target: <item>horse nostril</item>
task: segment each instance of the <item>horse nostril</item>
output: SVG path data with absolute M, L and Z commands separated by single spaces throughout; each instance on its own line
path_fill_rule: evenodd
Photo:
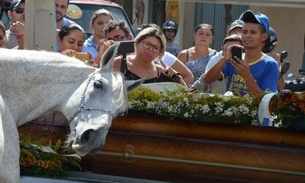
M 95 130 L 89 129 L 91 130 L 86 130 L 81 136 L 80 142 L 83 144 L 86 144 L 89 140 L 92 135 L 93 135 L 94 131 Z

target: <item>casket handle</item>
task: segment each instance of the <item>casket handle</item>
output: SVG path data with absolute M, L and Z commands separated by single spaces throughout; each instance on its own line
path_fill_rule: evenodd
M 129 163 L 134 163 L 138 160 L 136 158 L 132 158 L 132 155 L 135 155 L 135 151 L 132 145 L 130 144 L 126 144 L 123 149 L 123 156 L 120 158 L 122 162 Z

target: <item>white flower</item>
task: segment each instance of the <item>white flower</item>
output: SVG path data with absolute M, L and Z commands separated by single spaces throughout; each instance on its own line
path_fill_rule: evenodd
M 153 106 L 151 102 L 148 102 L 146 106 L 147 109 L 152 109 L 153 107 Z
M 189 116 L 188 112 L 187 111 L 184 115 L 184 117 L 188 118 Z
M 216 107 L 215 108 L 216 114 L 218 114 L 222 113 L 223 109 L 223 104 L 219 102 L 215 103 Z
M 243 104 L 240 106 L 239 106 L 238 110 L 243 114 L 248 114 L 249 112 L 249 108 Z
M 210 110 L 209 106 L 206 104 L 199 110 L 202 110 L 202 113 L 205 114 L 209 112 Z

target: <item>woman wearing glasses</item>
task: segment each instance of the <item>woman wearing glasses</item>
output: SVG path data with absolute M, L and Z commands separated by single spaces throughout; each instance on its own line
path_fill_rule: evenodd
M 11 2 L 10 11 L 9 9 L 7 13 L 9 20 L 10 18 L 11 25 L 9 29 L 7 31 L 6 29 L 5 47 L 10 49 L 14 48 L 23 49 L 24 45 L 24 33 L 25 23 L 24 25 L 25 19 L 25 0 L 21 0 L 17 1 L 13 1 Z
M 160 57 L 160 58 L 164 55 L 166 42 L 165 36 L 161 30 L 155 27 L 149 27 L 142 30 L 137 36 L 134 40 L 135 44 L 135 53 L 127 56 L 126 58 L 126 62 L 122 61 L 122 57 L 116 57 L 115 60 L 114 68 L 118 70 L 123 71 L 124 76 L 129 80 L 134 80 L 142 78 L 146 78 L 145 83 L 150 83 L 161 82 L 165 81 L 169 78 L 175 77 L 174 80 L 179 81 L 180 84 L 185 85 L 185 83 L 180 75 L 175 70 L 171 69 L 166 69 L 159 65 L 154 62 L 155 58 Z

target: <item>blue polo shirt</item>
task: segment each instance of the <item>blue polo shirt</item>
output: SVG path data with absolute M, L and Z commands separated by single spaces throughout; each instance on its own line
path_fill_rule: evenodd
M 62 28 L 64 26 L 68 25 L 72 23 L 76 23 L 75 22 L 64 17 L 63 19 L 63 23 L 61 27 Z
M 249 64 L 250 71 L 257 84 L 260 88 L 261 90 L 266 91 L 273 92 L 277 92 L 277 83 L 279 76 L 279 71 L 277 61 L 276 61 L 271 57 L 267 55 L 263 54 L 261 58 Z M 231 63 L 232 62 L 227 62 L 223 69 L 222 70 L 222 74 L 226 77 L 228 77 L 227 87 L 227 91 L 232 91 L 234 94 L 239 95 L 244 95 L 248 93 L 249 92 L 245 82 L 244 78 L 239 75 L 238 74 Z
M 91 54 L 92 56 L 93 61 L 97 56 L 98 54 L 98 45 L 95 44 L 93 38 L 93 36 L 90 36 L 84 43 L 83 47 L 82 52 L 87 52 Z

